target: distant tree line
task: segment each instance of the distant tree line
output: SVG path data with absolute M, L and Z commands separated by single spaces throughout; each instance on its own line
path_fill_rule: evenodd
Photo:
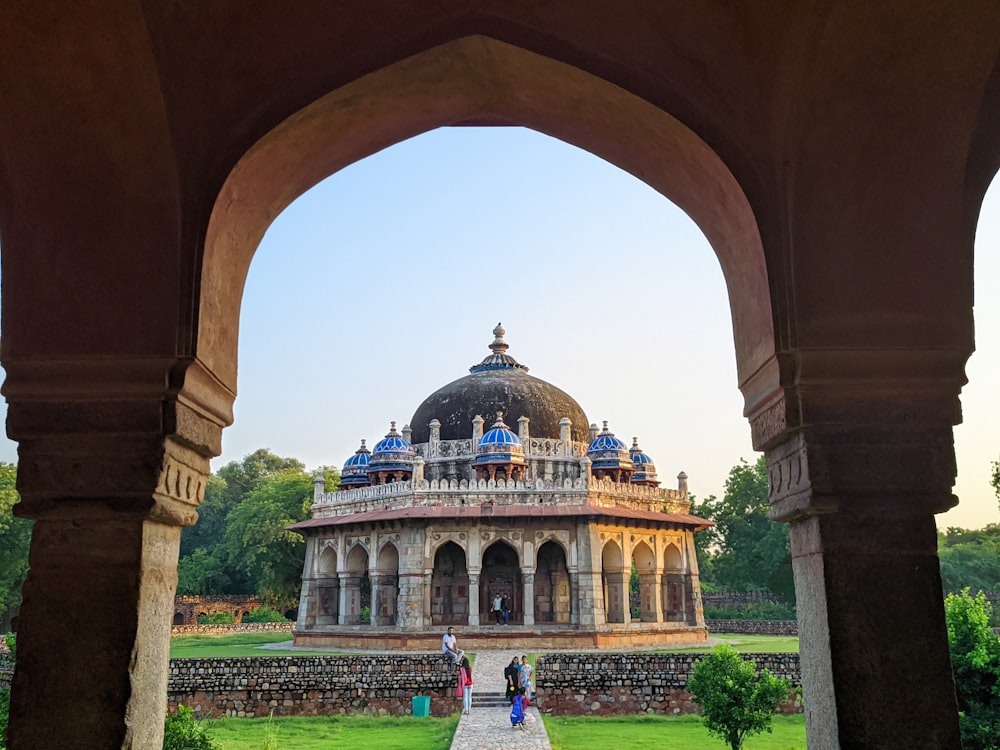
M 317 473 L 324 474 L 327 492 L 339 486 L 339 475 L 335 469 L 323 467 L 314 472 L 307 472 L 303 463 L 294 458 L 281 458 L 267 449 L 259 449 L 240 460 L 226 464 L 208 478 L 204 500 L 199 509 L 199 523 L 183 531 L 178 572 L 178 595 L 258 594 L 273 608 L 283 611 L 297 607 L 305 548 L 303 536 L 287 530 L 290 525 L 308 518 L 313 496 L 313 480 Z

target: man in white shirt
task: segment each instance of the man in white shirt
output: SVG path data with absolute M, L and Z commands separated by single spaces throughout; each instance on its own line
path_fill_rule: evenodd
M 503 599 L 500 593 L 497 593 L 490 610 L 494 613 L 497 625 L 502 624 L 502 609 Z
M 458 649 L 453 627 L 448 627 L 446 633 L 442 639 L 442 653 L 450 662 L 452 666 L 456 665 L 464 655 L 464 651 Z

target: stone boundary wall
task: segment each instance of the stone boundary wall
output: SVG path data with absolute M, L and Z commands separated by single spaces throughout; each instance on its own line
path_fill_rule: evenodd
M 692 696 L 686 690 L 687 680 L 701 654 L 683 654 L 579 653 L 575 654 L 547 654 L 538 658 L 535 671 L 537 696 L 536 704 L 541 712 L 551 715 L 593 715 L 600 716 L 649 713 L 666 714 L 694 713 L 698 710 Z M 792 685 L 788 700 L 779 707 L 780 713 L 797 713 L 803 711 L 798 689 L 801 684 L 798 654 L 744 654 L 745 658 L 755 661 L 758 669 L 766 668 L 777 677 L 789 679 Z
M 784 636 L 798 636 L 797 620 L 744 620 L 722 619 L 706 619 L 706 625 L 711 633 L 744 634 Z
M 743 608 L 749 605 L 767 602 L 780 603 L 780 599 L 769 591 L 729 591 L 707 592 L 702 591 L 703 604 L 715 607 L 734 607 Z
M 208 625 L 187 625 L 173 626 L 171 630 L 171 636 L 190 635 L 224 636 L 240 634 L 272 632 L 284 632 L 291 633 L 295 625 L 292 621 L 275 623 L 243 623 Z
M 173 713 L 179 704 L 193 707 L 203 716 L 265 717 L 269 715 L 328 715 L 362 713 L 405 715 L 411 713 L 411 697 L 418 695 L 430 696 L 431 715 L 446 716 L 461 710 L 461 700 L 455 697 L 456 674 L 439 654 L 415 654 L 406 656 L 378 655 L 269 657 L 193 659 L 170 659 L 167 708 Z

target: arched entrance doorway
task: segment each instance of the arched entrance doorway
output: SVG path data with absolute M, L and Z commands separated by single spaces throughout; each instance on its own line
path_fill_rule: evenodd
M 377 573 L 375 578 L 372 582 L 373 602 L 373 623 L 377 625 L 394 625 L 396 621 L 396 610 L 398 594 L 398 578 L 399 554 L 395 545 L 389 542 L 380 549 L 377 562 Z
M 523 594 L 522 581 L 518 555 L 515 549 L 504 541 L 496 541 L 483 554 L 482 563 L 480 601 L 485 612 L 481 614 L 481 622 L 491 623 L 489 609 L 491 604 L 498 595 L 506 599 L 509 610 L 507 617 L 508 623 L 523 622 Z
M 338 575 L 338 562 L 336 549 L 331 546 L 326 546 L 320 555 L 317 566 L 317 604 L 316 619 L 317 623 L 330 625 L 338 623 L 340 608 L 340 579 Z
M 607 542 L 602 551 L 602 578 L 606 618 L 608 623 L 627 623 L 626 619 L 628 599 L 628 573 L 624 567 L 622 550 L 614 540 Z
M 370 592 L 370 581 L 368 569 L 369 557 L 367 550 L 359 543 L 352 547 L 346 558 L 346 572 L 341 575 L 341 586 L 343 594 L 342 624 L 352 625 L 361 624 L 364 620 L 363 615 L 364 609 L 368 604 Z
M 641 541 L 634 547 L 632 555 L 633 564 L 639 580 L 639 596 L 640 620 L 644 622 L 655 622 L 659 620 L 658 586 L 660 582 L 655 570 L 655 556 L 651 548 L 645 541 Z
M 454 542 L 450 541 L 440 547 L 435 554 L 433 571 L 431 580 L 430 603 L 431 620 L 434 625 L 467 625 L 469 612 L 469 580 L 465 550 Z
M 665 621 L 682 621 L 686 619 L 686 590 L 688 577 L 683 568 L 683 557 L 676 545 L 671 544 L 666 547 L 664 555 L 664 567 L 662 579 L 662 595 L 663 616 Z
M 569 624 L 571 611 L 570 594 L 570 580 L 564 548 L 550 539 L 537 550 L 537 565 L 534 585 L 535 601 L 535 623 Z

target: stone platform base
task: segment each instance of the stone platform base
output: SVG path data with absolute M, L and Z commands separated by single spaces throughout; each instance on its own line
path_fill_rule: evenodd
M 683 626 L 672 623 L 662 625 L 640 624 L 615 627 L 599 631 L 590 631 L 552 626 L 454 626 L 459 647 L 465 651 L 507 649 L 536 652 L 553 649 L 631 649 L 706 643 L 709 631 L 705 627 Z M 329 627 L 322 630 L 293 631 L 295 646 L 313 648 L 343 648 L 386 651 L 440 651 L 442 634 L 448 626 L 443 625 L 430 630 L 404 631 L 389 627 L 345 626 Z

